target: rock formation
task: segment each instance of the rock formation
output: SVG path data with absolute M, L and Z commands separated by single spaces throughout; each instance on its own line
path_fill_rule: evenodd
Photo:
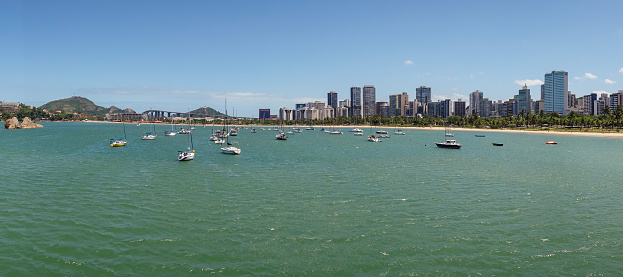
M 6 119 L 4 128 L 7 129 L 18 129 L 19 127 L 19 122 L 17 118 L 15 117 L 14 117 L 10 119 Z
M 43 127 L 42 125 L 38 124 L 30 119 L 29 117 L 25 117 L 20 125 L 19 129 L 26 129 L 39 128 Z
M 19 123 L 18 118 L 14 117 L 5 121 L 5 129 L 26 129 L 39 128 L 44 127 L 41 125 L 36 123 L 29 118 L 27 117 L 24 118 L 21 124 Z

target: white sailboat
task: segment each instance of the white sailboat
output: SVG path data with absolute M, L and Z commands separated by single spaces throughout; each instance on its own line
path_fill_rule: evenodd
M 121 123 L 122 133 L 122 137 L 120 138 L 111 138 L 110 141 L 110 146 L 113 147 L 121 147 L 126 145 L 127 143 L 127 142 L 124 138 L 126 137 L 125 132 L 125 128 L 124 123 L 122 118 Z
M 192 132 L 187 132 L 188 138 L 188 143 L 187 150 L 185 151 L 178 151 L 178 161 L 186 161 L 193 160 L 195 155 L 194 146 L 193 147 L 192 136 Z
M 171 120 L 171 129 L 172 130 L 168 131 L 169 130 L 165 131 L 165 135 L 168 136 L 174 136 L 178 133 L 173 130 L 174 123 L 172 119 Z
M 141 136 L 143 140 L 154 140 L 157 136 L 156 132 L 155 131 L 155 125 L 153 122 L 152 125 L 150 127 L 150 131 Z
M 226 145 L 225 147 L 221 147 L 222 152 L 225 154 L 239 155 L 241 153 L 241 149 L 237 148 L 238 147 L 233 146 L 233 144 L 229 142 L 229 136 L 226 136 L 226 140 L 225 141 Z M 225 108 L 226 106 L 225 113 L 226 111 L 225 116 L 224 130 L 227 130 L 227 108 L 226 99 L 225 102 Z

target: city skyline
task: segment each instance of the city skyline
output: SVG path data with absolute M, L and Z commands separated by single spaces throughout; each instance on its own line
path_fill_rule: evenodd
M 404 1 L 375 2 L 371 1 L 258 2 L 244 1 L 235 3 L 200 1 L 191 1 L 183 5 L 166 2 L 136 1 L 79 2 L 71 1 L 8 1 L 0 12 L 1 29 L 7 42 L 0 47 L 3 53 L 7 53 L 0 68 L 0 100 L 39 106 L 51 101 L 76 95 L 88 98 L 99 105 L 135 109 L 138 113 L 148 109 L 185 110 L 205 105 L 224 112 L 224 97 L 238 116 L 258 116 L 258 108 L 278 109 L 312 101 L 323 101 L 331 90 L 337 92 L 340 100 L 349 99 L 350 88 L 374 84 L 376 101 L 389 101 L 389 96 L 407 92 L 414 100 L 418 86 L 433 88 L 432 101 L 468 99 L 471 92 L 480 90 L 491 100 L 509 100 L 526 84 L 536 101 L 545 73 L 562 70 L 568 72 L 568 89 L 575 95 L 614 93 L 623 88 L 623 32 L 618 13 L 623 4 L 613 1 L 574 2 L 568 1 L 505 3 L 448 1 L 443 3 Z

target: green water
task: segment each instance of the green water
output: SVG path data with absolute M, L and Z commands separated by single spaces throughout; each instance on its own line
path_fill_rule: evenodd
M 128 146 L 111 149 L 107 140 L 120 134 L 120 124 L 76 123 L 43 123 L 44 128 L 25 130 L 0 130 L 0 154 L 2 158 L 0 208 L 0 272 L 7 276 L 128 276 L 231 275 L 394 276 L 479 276 L 618 276 L 623 274 L 623 226 L 621 173 L 623 140 L 535 134 L 486 133 L 486 137 L 475 137 L 476 132 L 453 130 L 456 140 L 464 146 L 459 150 L 435 148 L 433 142 L 444 139 L 441 131 L 407 130 L 407 136 L 393 136 L 377 144 L 345 131 L 343 135 L 328 135 L 318 130 L 293 135 L 286 141 L 275 141 L 275 131 L 243 129 L 235 139 L 242 150 L 241 156 L 224 155 L 209 138 L 212 126 L 198 127 L 192 136 L 197 155 L 193 161 L 177 162 L 177 151 L 186 149 L 186 136 L 165 137 L 164 132 L 170 126 L 156 126 L 158 137 L 152 141 L 141 141 L 141 134 L 149 131 L 149 126 L 126 125 Z M 504 147 L 493 147 L 492 142 L 504 142 Z M 558 141 L 559 145 L 544 145 L 548 140 Z

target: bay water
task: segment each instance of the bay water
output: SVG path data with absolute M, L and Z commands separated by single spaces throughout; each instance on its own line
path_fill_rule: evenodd
M 406 130 L 407 136 L 392 135 L 379 143 L 368 142 L 365 136 L 354 136 L 345 129 L 343 135 L 331 135 L 318 130 L 306 130 L 283 141 L 275 141 L 275 131 L 241 129 L 233 139 L 243 151 L 239 156 L 225 155 L 209 138 L 213 126 L 197 126 L 193 134 L 195 161 L 177 162 L 177 151 L 187 148 L 187 135 L 164 136 L 170 126 L 158 124 L 156 141 L 141 140 L 141 134 L 148 132 L 150 125 L 43 122 L 44 128 L 25 130 L 0 130 L 0 153 L 3 162 L 0 172 L 0 272 L 7 276 L 141 276 L 218 275 L 231 276 L 263 275 L 362 276 L 617 276 L 623 274 L 623 225 L 621 168 L 623 139 L 525 133 L 521 134 L 452 130 L 458 143 L 464 144 L 459 150 L 437 148 L 433 142 L 443 140 L 443 130 Z M 108 139 L 120 136 L 124 127 L 129 141 L 126 147 L 110 148 Z M 492 142 L 505 143 L 502 147 L 492 146 Z M 376 129 L 363 129 L 366 136 Z M 544 144 L 553 139 L 558 145 Z

